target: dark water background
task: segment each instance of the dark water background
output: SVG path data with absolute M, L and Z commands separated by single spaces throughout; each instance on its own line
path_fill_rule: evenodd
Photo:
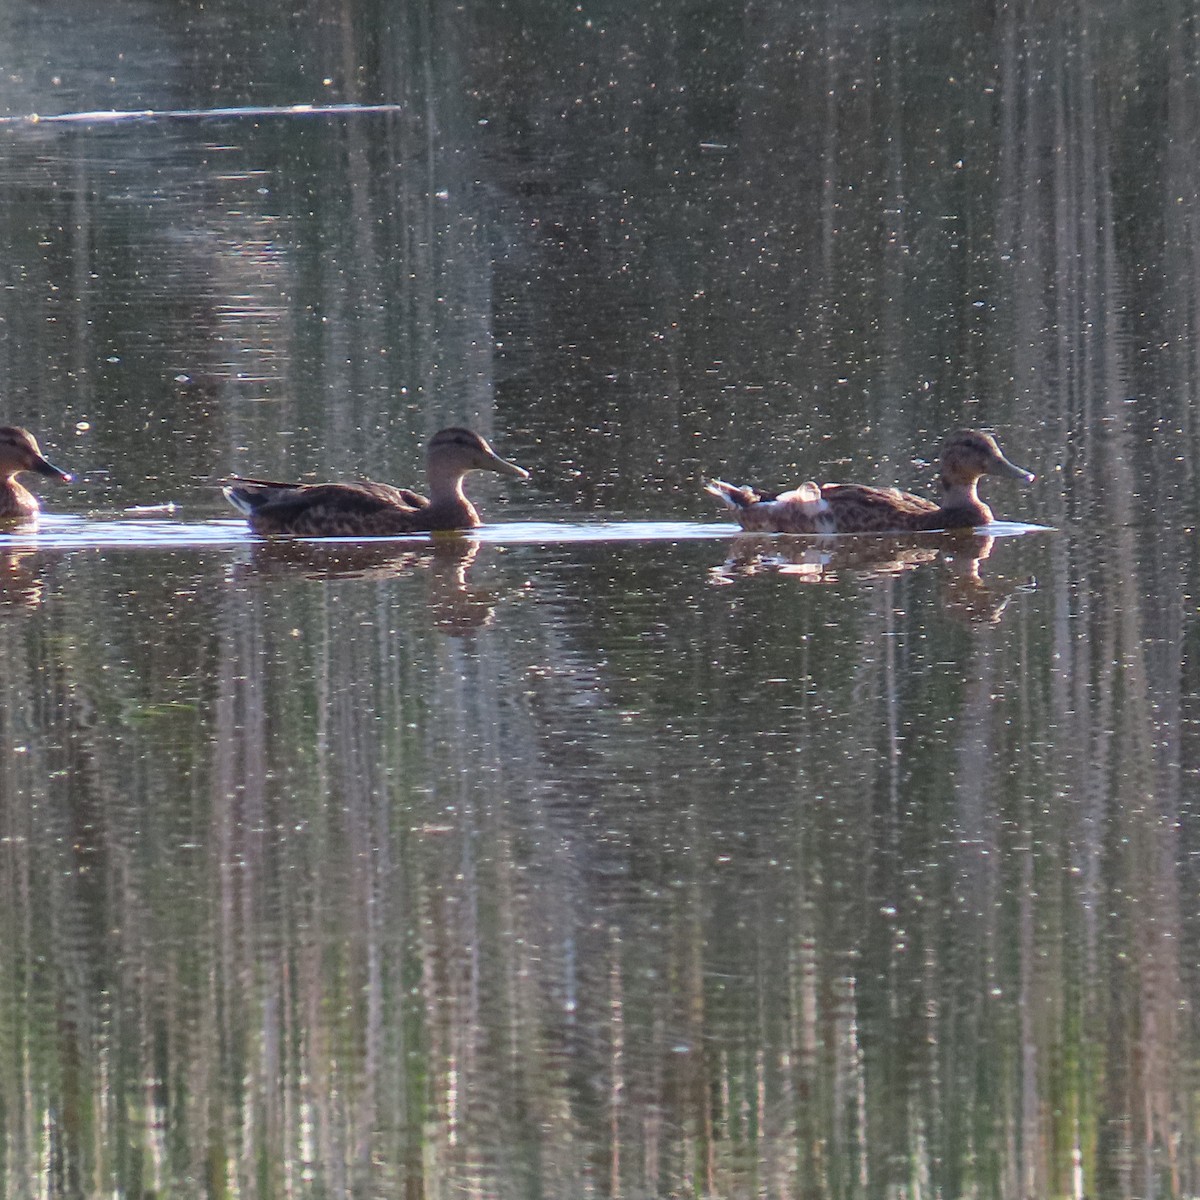
M 1185 4 L 656 3 L 14 3 L 0 10 L 0 414 L 30 427 L 77 483 L 43 487 L 42 531 L 0 541 L 0 1190 L 4 1196 L 773 1197 L 1188 1197 L 1198 1194 L 1200 633 L 1197 607 L 1200 13 Z M 470 423 L 534 474 L 530 485 L 481 478 L 473 487 L 490 523 L 478 540 L 326 546 L 252 543 L 214 486 L 226 472 L 418 480 L 424 439 L 447 423 Z M 1038 482 L 985 489 L 1006 526 L 994 541 L 732 539 L 699 484 L 711 472 L 778 485 L 814 477 L 891 482 L 926 492 L 943 432 L 966 423 L 991 428 Z M 269 112 L 294 105 L 388 105 L 386 111 Z

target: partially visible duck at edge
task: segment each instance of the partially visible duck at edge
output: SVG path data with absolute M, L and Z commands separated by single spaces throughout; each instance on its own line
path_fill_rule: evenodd
M 0 428 L 0 521 L 23 521 L 35 519 L 39 513 L 39 505 L 35 496 L 15 478 L 22 472 L 32 472 L 70 483 L 71 475 L 50 463 L 42 454 L 34 436 L 22 427 L 4 426 Z
M 223 487 L 225 497 L 246 516 L 253 532 L 262 535 L 286 534 L 313 537 L 367 537 L 469 529 L 480 525 L 479 514 L 463 492 L 464 476 L 479 469 L 518 479 L 529 479 L 528 471 L 498 456 L 483 437 L 466 428 L 444 428 L 433 435 L 427 449 L 428 497 L 411 490 L 373 482 L 317 484 L 289 483 L 234 477 Z
M 992 510 L 978 497 L 978 482 L 985 473 L 1032 483 L 1036 476 L 1008 461 L 991 435 L 974 430 L 960 430 L 949 435 L 942 448 L 939 473 L 940 503 L 896 489 L 854 484 L 819 484 L 809 481 L 792 490 L 777 494 L 763 493 L 752 487 L 733 485 L 720 480 L 709 481 L 704 489 L 722 500 L 734 512 L 743 528 L 749 531 L 812 534 L 906 532 L 956 530 L 985 526 L 993 521 Z

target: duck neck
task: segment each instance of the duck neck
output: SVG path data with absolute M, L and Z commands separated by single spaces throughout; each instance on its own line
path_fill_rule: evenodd
M 452 527 L 474 526 L 479 523 L 478 515 L 463 491 L 464 473 L 456 468 L 430 461 L 427 469 L 429 484 L 430 511 L 438 523 L 445 521 Z
M 991 512 L 979 497 L 977 492 L 978 478 L 952 481 L 943 475 L 940 479 L 942 491 L 942 502 L 941 506 L 943 510 L 970 511 L 978 513 L 983 524 L 991 520 Z
M 0 478 L 0 519 L 25 517 L 36 515 L 39 510 L 35 496 L 18 481 L 12 473 Z

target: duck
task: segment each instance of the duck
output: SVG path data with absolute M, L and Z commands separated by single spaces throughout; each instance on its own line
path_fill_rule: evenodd
M 36 519 L 40 510 L 37 498 L 15 478 L 22 472 L 32 472 L 70 483 L 72 476 L 51 463 L 43 456 L 35 437 L 28 430 L 17 426 L 2 426 L 0 430 L 0 521 L 25 521 Z
M 991 434 L 972 429 L 962 429 L 949 434 L 942 447 L 939 468 L 940 503 L 895 488 L 853 484 L 821 484 L 810 481 L 783 493 L 769 494 L 752 487 L 734 485 L 718 479 L 706 481 L 705 489 L 734 511 L 741 526 L 747 531 L 808 534 L 913 532 L 960 530 L 985 526 L 994 521 L 991 509 L 978 497 L 978 480 L 987 474 L 1033 483 L 1035 475 L 1008 460 Z
M 228 501 L 246 516 L 251 530 L 258 535 L 293 535 L 309 537 L 371 537 L 472 529 L 480 524 L 479 514 L 463 492 L 464 477 L 472 471 L 485 470 L 516 479 L 529 479 L 529 471 L 500 457 L 483 437 L 467 428 L 453 427 L 438 430 L 429 441 L 426 455 L 429 497 L 409 489 L 369 481 L 319 484 L 287 483 L 233 476 L 222 487 Z

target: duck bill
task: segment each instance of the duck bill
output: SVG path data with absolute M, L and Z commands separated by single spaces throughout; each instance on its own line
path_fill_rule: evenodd
M 1000 454 L 991 466 L 991 474 L 1016 479 L 1025 483 L 1031 483 L 1037 477 L 1032 473 L 1016 465 Z
M 498 474 L 527 481 L 531 477 L 529 472 L 516 464 L 504 459 L 493 453 L 488 464 L 488 469 Z
M 72 475 L 57 467 L 44 458 L 39 456 L 31 465 L 31 469 L 41 475 L 56 478 L 63 482 L 72 482 Z

